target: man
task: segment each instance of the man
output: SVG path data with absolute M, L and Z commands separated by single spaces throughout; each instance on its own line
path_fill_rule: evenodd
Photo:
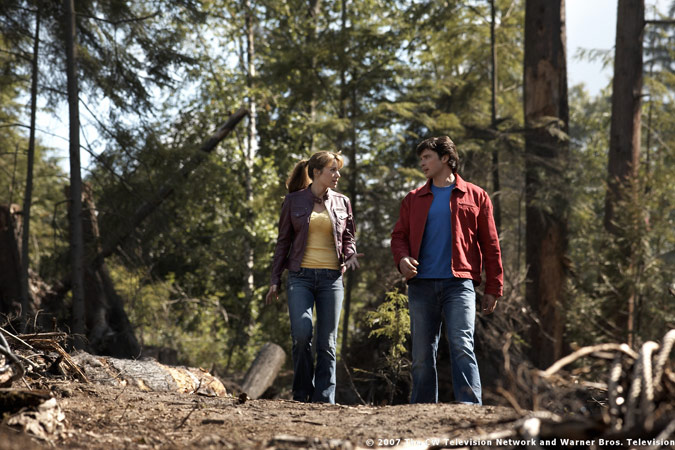
M 400 207 L 400 215 L 392 233 L 391 246 L 395 264 L 407 280 L 412 341 L 412 367 L 413 385 L 411 403 L 438 403 L 438 385 L 436 359 L 442 319 L 445 323 L 450 348 L 453 388 L 456 402 L 482 404 L 480 376 L 474 350 L 473 336 L 476 304 L 474 286 L 480 284 L 482 267 L 486 273 L 486 285 L 481 307 L 484 314 L 492 314 L 502 293 L 503 277 L 500 247 L 490 199 L 485 190 L 463 180 L 457 173 L 459 159 L 455 145 L 448 136 L 430 138 L 420 143 L 416 149 L 427 183 L 407 194 Z

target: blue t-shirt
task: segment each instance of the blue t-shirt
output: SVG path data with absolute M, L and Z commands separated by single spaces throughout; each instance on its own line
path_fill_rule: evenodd
M 445 187 L 435 187 L 432 182 L 431 187 L 433 200 L 428 213 L 420 251 L 418 271 L 417 278 L 452 278 L 451 262 L 452 248 L 452 228 L 450 202 L 451 193 L 456 184 Z

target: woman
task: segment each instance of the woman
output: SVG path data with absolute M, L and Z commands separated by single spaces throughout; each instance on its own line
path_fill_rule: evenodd
M 279 233 L 272 266 L 271 284 L 266 297 L 266 305 L 277 299 L 281 275 L 284 269 L 289 269 L 287 290 L 292 339 L 292 350 L 294 370 L 293 389 L 293 400 L 334 403 L 336 380 L 336 350 L 338 325 L 343 297 L 343 284 L 342 275 L 347 268 L 355 269 L 359 267 L 354 238 L 355 229 L 350 201 L 347 197 L 334 191 L 341 176 L 339 171 L 343 165 L 343 157 L 337 153 L 322 151 L 297 164 L 287 182 L 289 192 L 283 203 L 279 223 Z M 316 343 L 317 351 L 316 370 L 312 352 L 313 310 L 316 305 Z

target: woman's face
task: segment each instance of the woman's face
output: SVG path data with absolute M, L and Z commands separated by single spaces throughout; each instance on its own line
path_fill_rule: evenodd
M 333 162 L 322 169 L 320 173 L 316 170 L 313 182 L 335 190 L 337 186 L 338 181 L 341 176 L 339 170 L 337 161 L 333 159 Z

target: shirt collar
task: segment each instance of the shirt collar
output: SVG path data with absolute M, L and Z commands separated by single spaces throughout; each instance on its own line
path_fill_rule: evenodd
M 463 192 L 466 192 L 466 182 L 455 172 L 455 182 L 454 180 L 455 189 L 458 189 Z M 421 196 L 422 195 L 431 194 L 431 186 L 433 181 L 430 177 L 426 183 L 419 192 Z

